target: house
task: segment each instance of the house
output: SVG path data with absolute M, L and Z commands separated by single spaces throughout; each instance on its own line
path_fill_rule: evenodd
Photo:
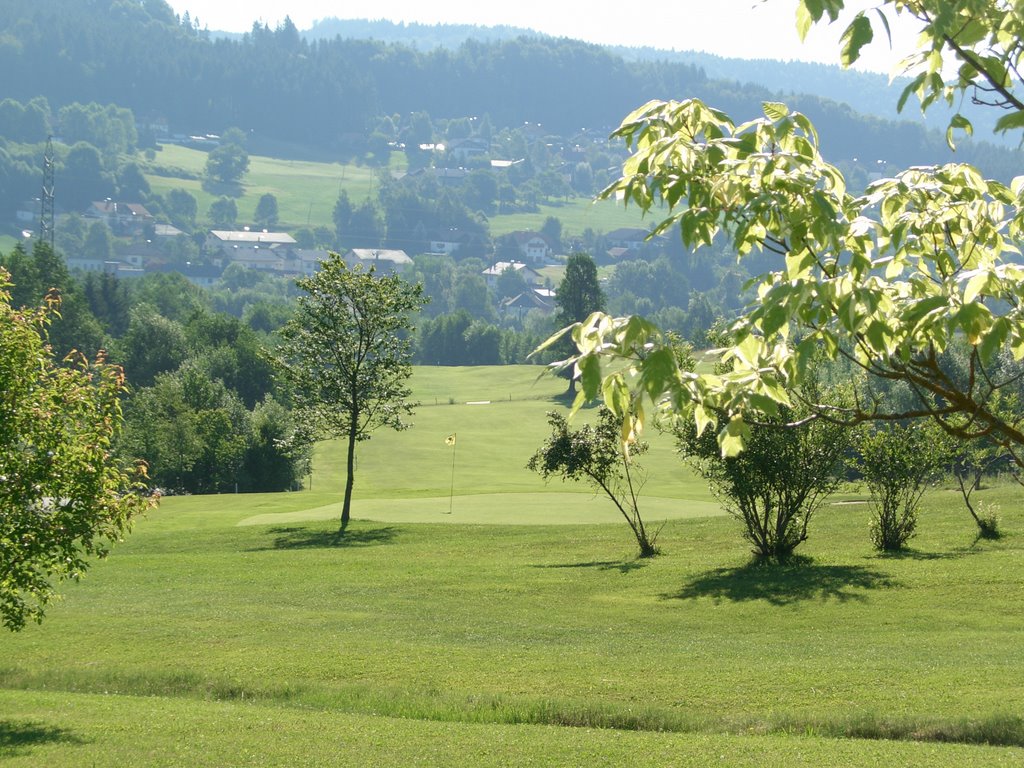
M 137 241 L 122 245 L 120 244 L 114 245 L 118 261 L 130 266 L 140 268 L 153 261 L 161 261 L 164 257 L 163 251 L 153 243 Z
M 146 266 L 146 272 L 167 273 L 180 273 L 192 284 L 202 287 L 211 287 L 219 280 L 223 272 L 222 268 L 212 265 L 201 265 L 188 262 L 183 265 L 176 265 L 153 262 Z
M 508 160 L 498 159 L 492 159 L 490 162 L 490 166 L 493 171 L 506 171 L 511 168 L 521 165 L 525 163 L 525 159 Z
M 294 238 L 290 234 L 263 230 L 251 230 L 246 227 L 243 231 L 234 231 L 211 230 L 207 236 L 205 246 L 207 250 L 213 252 L 237 245 L 250 247 L 255 246 L 268 247 L 293 246 L 297 244 Z
M 607 233 L 604 237 L 608 250 L 622 248 L 634 255 L 638 254 L 650 247 L 662 247 L 668 240 L 662 235 L 651 237 L 650 231 L 642 228 L 620 228 Z
M 504 315 L 515 315 L 518 320 L 522 321 L 526 314 L 532 310 L 536 310 L 546 315 L 554 314 L 555 306 L 553 298 L 547 299 L 537 290 L 529 290 L 514 297 L 503 300 L 499 304 L 499 312 Z
M 225 265 L 236 260 L 237 252 L 239 248 L 250 249 L 258 248 L 264 250 L 293 246 L 297 244 L 294 238 L 286 233 L 272 232 L 265 230 L 252 231 L 247 228 L 240 231 L 211 230 L 208 234 L 204 244 L 204 251 L 210 255 L 215 264 Z
M 290 260 L 290 255 L 288 249 L 276 248 L 262 248 L 258 244 L 250 247 L 242 246 L 234 246 L 230 251 L 227 263 L 238 264 L 247 268 L 264 271 L 285 273 L 287 264 Z
M 529 264 L 542 265 L 549 263 L 554 255 L 554 248 L 544 235 L 529 231 L 517 231 L 509 234 L 514 240 L 524 260 Z
M 412 259 L 402 250 L 377 249 L 352 249 L 344 255 L 346 263 L 353 266 L 358 263 L 368 268 L 372 266 L 382 272 L 400 272 L 407 266 L 413 263 Z
M 302 276 L 311 276 L 316 274 L 319 270 L 322 262 L 328 259 L 330 252 L 326 250 L 293 248 L 288 251 L 288 260 L 285 266 L 289 273 Z
M 504 261 L 499 261 L 482 272 L 488 287 L 493 288 L 502 274 L 510 268 L 522 276 L 527 284 L 531 286 L 535 286 L 543 284 L 543 278 L 536 270 L 521 262 L 514 261 L 510 262 Z
M 78 254 L 79 255 L 67 256 L 65 259 L 66 266 L 71 271 L 77 271 L 98 273 L 107 272 L 116 272 L 116 268 L 117 262 L 109 262 L 102 258 L 89 257 Z
M 104 222 L 112 231 L 118 234 L 139 233 L 145 225 L 154 223 L 154 217 L 143 205 L 135 203 L 121 203 L 106 199 L 105 201 L 93 201 L 85 214 L 86 218 L 97 219 Z
M 429 252 L 435 254 L 452 255 L 463 249 L 468 245 L 474 244 L 474 237 L 471 233 L 463 231 L 457 228 L 453 228 L 445 232 L 438 233 L 435 239 L 429 240 Z
M 184 232 L 171 224 L 165 224 L 159 223 L 154 225 L 153 232 L 155 238 L 164 239 L 172 239 L 184 234 Z
M 459 163 L 465 163 L 475 158 L 481 158 L 489 154 L 490 150 L 489 142 L 483 139 L 475 138 L 467 138 L 463 139 L 456 139 L 450 142 L 447 148 L 449 158 Z
M 433 254 L 438 254 L 450 256 L 458 251 L 461 243 L 454 239 L 431 240 L 429 244 L 429 252 Z

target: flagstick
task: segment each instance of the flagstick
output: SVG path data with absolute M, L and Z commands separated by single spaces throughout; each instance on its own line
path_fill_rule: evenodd
M 449 514 L 452 514 L 453 510 L 454 489 L 455 467 L 456 452 L 457 446 L 457 435 L 453 434 L 453 438 L 456 438 L 453 442 L 452 447 L 453 462 L 452 463 L 451 485 L 450 496 L 450 505 Z

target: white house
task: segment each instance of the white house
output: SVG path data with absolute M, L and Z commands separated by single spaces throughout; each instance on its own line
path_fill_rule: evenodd
M 525 261 L 531 264 L 547 264 L 554 255 L 554 249 L 545 236 L 539 233 L 527 231 L 516 231 L 511 234 Z

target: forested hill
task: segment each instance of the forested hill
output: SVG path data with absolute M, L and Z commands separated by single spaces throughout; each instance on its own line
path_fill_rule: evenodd
M 547 134 L 573 135 L 582 128 L 608 132 L 627 113 L 649 99 L 698 96 L 742 119 L 758 115 L 761 101 L 776 96 L 770 89 L 710 79 L 700 67 L 679 63 L 628 61 L 604 48 L 565 39 L 526 37 L 489 42 L 467 41 L 456 50 L 438 48 L 428 51 L 378 41 L 335 38 L 309 41 L 289 21 L 274 30 L 256 25 L 238 40 L 215 39 L 186 20 L 179 20 L 163 0 L 6 0 L 0 7 L 0 97 L 26 102 L 41 94 L 54 109 L 72 102 L 114 103 L 132 109 L 140 122 L 164 118 L 173 131 L 188 133 L 218 132 L 235 125 L 261 137 L 333 151 L 343 150 L 354 137 L 365 136 L 380 115 L 424 112 L 437 119 L 487 115 L 495 127 L 542 123 Z M 825 153 L 832 158 L 880 158 L 905 165 L 946 160 L 940 136 L 926 136 L 921 127 L 856 116 L 849 108 L 814 96 L 788 99 L 811 116 L 826 139 Z M 978 157 L 969 152 L 960 155 L 980 163 L 987 173 L 1007 174 L 1007 156 Z
M 915 122 L 931 128 L 944 129 L 953 110 L 942 103 L 934 105 L 927 115 L 921 113 L 912 100 L 902 112 L 897 110 L 896 92 L 909 82 L 909 78 L 900 78 L 891 84 L 888 75 L 842 68 L 837 64 L 830 65 L 793 61 L 728 58 L 700 51 L 660 49 L 649 47 L 606 46 L 610 52 L 628 62 L 661 62 L 680 63 L 699 68 L 713 81 L 730 81 L 768 88 L 786 98 L 791 94 L 806 94 L 848 105 L 861 114 L 893 120 Z M 326 18 L 318 21 L 301 33 L 305 39 L 313 40 L 334 38 L 371 39 L 408 46 L 424 52 L 439 48 L 457 50 L 466 40 L 505 41 L 524 36 L 545 37 L 532 30 L 507 26 L 484 27 L 475 25 L 402 23 L 380 20 Z M 998 115 L 992 111 L 963 104 L 973 122 L 978 135 L 1008 146 L 1016 146 L 1016 137 L 991 135 Z

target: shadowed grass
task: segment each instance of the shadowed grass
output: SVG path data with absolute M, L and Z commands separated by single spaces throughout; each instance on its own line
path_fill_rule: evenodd
M 496 725 L 536 725 L 677 734 L 800 735 L 839 739 L 848 738 L 1024 747 L 1024 718 L 1003 714 L 949 720 L 925 717 L 892 718 L 861 714 L 830 718 L 796 718 L 785 715 L 754 716 L 741 713 L 715 717 L 645 704 L 627 706 L 549 698 L 521 697 L 368 685 L 339 687 L 332 690 L 284 686 L 248 689 L 226 680 L 204 680 L 189 674 L 162 676 L 158 674 L 108 678 L 81 676 L 74 678 L 46 675 L 27 678 L 0 672 L 3 687 L 9 691 L 58 689 L 79 694 L 102 694 L 106 696 L 169 697 L 214 702 L 246 702 L 259 705 L 353 714 L 372 713 L 376 716 L 445 723 L 466 723 Z M 67 730 L 43 725 L 0 720 L 0 754 L 50 741 L 81 743 L 81 739 Z
M 269 529 L 267 533 L 275 538 L 270 548 L 274 549 L 345 548 L 379 545 L 392 543 L 397 535 L 397 529 L 390 527 L 357 530 L 353 529 L 330 531 L 311 530 L 307 528 L 293 527 L 278 527 Z
M 38 722 L 0 718 L 0 758 L 10 758 L 30 752 L 30 748 L 50 743 L 77 744 L 83 744 L 83 740 L 67 729 Z
M 732 568 L 718 568 L 698 576 L 690 581 L 678 592 L 665 595 L 666 598 L 684 600 L 709 597 L 715 600 L 743 601 L 750 600 L 764 600 L 774 605 L 785 605 L 800 601 L 833 599 L 840 601 L 855 600 L 864 601 L 868 590 L 891 589 L 898 587 L 898 583 L 884 572 L 862 566 L 819 565 L 805 557 L 795 557 L 785 564 L 771 564 L 755 560 L 748 564 Z

